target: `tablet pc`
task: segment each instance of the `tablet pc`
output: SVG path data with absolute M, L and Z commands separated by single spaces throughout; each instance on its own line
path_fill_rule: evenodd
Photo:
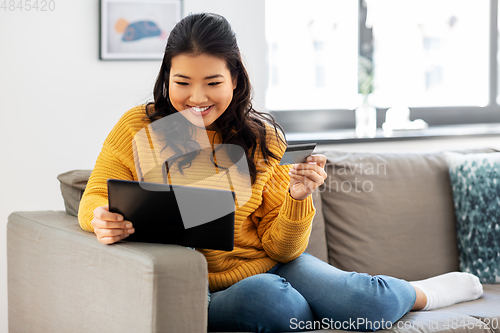
M 126 241 L 172 244 L 204 249 L 211 249 L 227 251 L 232 251 L 234 246 L 234 192 L 214 189 L 201 188 L 186 186 L 180 186 L 113 179 L 107 179 L 109 210 L 123 215 L 125 220 L 131 221 L 134 226 L 135 232 L 123 240 Z M 183 217 L 200 217 L 194 213 L 208 207 L 228 207 L 228 196 L 232 203 L 232 209 L 221 210 L 223 215 L 207 221 L 198 221 L 196 225 L 186 228 L 190 221 L 183 221 Z

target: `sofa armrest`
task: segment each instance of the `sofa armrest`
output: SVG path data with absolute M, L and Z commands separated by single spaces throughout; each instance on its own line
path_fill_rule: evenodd
M 17 212 L 10 214 L 7 227 L 9 332 L 207 332 L 207 265 L 204 256 L 197 251 L 175 245 L 170 245 L 122 242 L 111 245 L 105 245 L 98 242 L 94 234 L 83 231 L 78 225 L 77 218 L 60 211 L 42 211 L 38 212 Z

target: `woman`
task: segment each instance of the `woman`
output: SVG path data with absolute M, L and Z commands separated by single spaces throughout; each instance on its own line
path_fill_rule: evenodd
M 313 155 L 304 163 L 290 167 L 278 165 L 285 148 L 282 131 L 272 118 L 252 109 L 250 81 L 242 62 L 234 33 L 226 20 L 217 14 L 188 15 L 176 25 L 169 36 L 162 65 L 154 89 L 154 103 L 134 108 L 124 114 L 105 141 L 80 205 L 79 222 L 84 229 L 95 233 L 100 243 L 111 244 L 124 239 L 134 231 L 133 224 L 107 209 L 106 179 L 110 178 L 141 180 L 154 179 L 171 183 L 192 184 L 192 178 L 203 181 L 211 178 L 204 173 L 214 167 L 217 173 L 229 169 L 216 154 L 206 155 L 205 150 L 223 152 L 223 147 L 236 146 L 243 148 L 247 161 L 250 192 L 248 200 L 240 202 L 235 213 L 235 242 L 233 251 L 198 250 L 206 256 L 209 272 L 209 286 L 212 293 L 209 311 L 209 331 L 292 331 L 310 327 L 314 321 L 351 330 L 373 330 L 387 327 L 411 310 L 431 309 L 477 298 L 483 293 L 478 279 L 469 274 L 456 272 L 412 283 L 386 276 L 373 276 L 339 270 L 305 253 L 315 211 L 310 194 L 325 181 L 325 155 Z M 144 155 L 137 147 L 136 135 L 140 130 L 162 120 L 164 162 L 160 170 L 146 166 Z M 209 145 L 202 144 L 199 138 L 208 138 Z

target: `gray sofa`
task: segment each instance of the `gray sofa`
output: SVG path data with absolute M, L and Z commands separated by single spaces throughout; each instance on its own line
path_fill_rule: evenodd
M 180 246 L 121 242 L 113 245 L 101 245 L 92 234 L 81 230 L 75 216 L 88 171 L 79 171 L 59 175 L 67 211 L 14 212 L 10 215 L 7 227 L 9 332 L 18 332 L 207 332 L 207 266 L 202 254 Z M 313 196 L 317 211 L 307 252 L 344 270 L 390 275 L 409 280 L 417 280 L 459 269 L 453 200 L 446 163 L 441 152 L 419 153 L 351 153 L 336 151 L 325 151 L 329 161 L 327 167 L 328 177 L 325 183 Z M 500 332 L 500 285 L 485 285 L 481 299 L 431 311 L 410 312 L 386 331 L 405 332 Z M 473 152 L 494 152 L 487 149 Z

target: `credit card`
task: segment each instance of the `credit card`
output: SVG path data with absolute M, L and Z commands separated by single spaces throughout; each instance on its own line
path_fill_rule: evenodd
M 307 157 L 311 156 L 316 146 L 316 143 L 309 143 L 311 144 L 306 144 L 288 145 L 280 162 L 279 165 L 283 165 L 299 163 L 306 163 Z

